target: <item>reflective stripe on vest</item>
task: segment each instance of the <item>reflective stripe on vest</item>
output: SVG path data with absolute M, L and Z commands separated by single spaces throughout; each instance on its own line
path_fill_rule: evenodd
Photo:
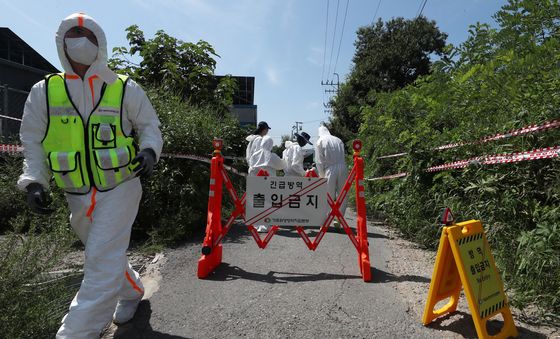
M 100 191 L 106 191 L 133 177 L 131 161 L 135 156 L 137 148 L 133 138 L 124 133 L 122 127 L 122 104 L 127 77 L 119 75 L 118 80 L 111 85 L 103 84 L 101 96 L 98 104 L 85 122 L 71 101 L 65 84 L 64 73 L 49 75 L 46 80 L 49 124 L 42 144 L 47 157 L 48 164 L 57 185 L 69 193 L 87 193 L 93 185 Z

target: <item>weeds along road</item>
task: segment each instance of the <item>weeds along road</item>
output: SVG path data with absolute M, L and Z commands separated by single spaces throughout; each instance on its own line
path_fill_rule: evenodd
M 113 335 L 106 335 L 105 338 L 251 338 L 426 338 L 476 336 L 472 322 L 469 317 L 452 325 L 452 332 L 442 326 L 427 328 L 421 325 L 421 316 L 410 307 L 396 288 L 397 282 L 425 286 L 422 301 L 427 293 L 432 266 L 426 267 L 424 275 L 402 274 L 389 271 L 387 264 L 393 254 L 384 230 L 368 225 L 373 282 L 367 284 L 360 278 L 356 251 L 346 234 L 328 232 L 315 252 L 309 251 L 293 227 L 283 227 L 273 238 L 265 250 L 259 249 L 244 225 L 234 225 L 224 242 L 223 263 L 209 279 L 200 280 L 196 277 L 197 261 L 200 256 L 202 238 L 178 249 L 165 251 L 166 262 L 162 269 L 158 290 L 147 300 L 142 302 L 136 316 L 132 322 L 118 328 Z M 347 210 L 347 219 L 351 225 L 355 225 L 355 213 Z M 412 257 L 404 260 L 416 260 Z

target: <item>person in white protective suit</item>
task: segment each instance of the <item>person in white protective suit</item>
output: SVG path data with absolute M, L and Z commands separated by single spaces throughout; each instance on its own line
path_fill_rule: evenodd
M 250 173 L 254 172 L 253 167 L 251 163 L 251 158 L 254 153 L 261 149 L 262 139 L 267 134 L 271 127 L 265 122 L 261 121 L 251 135 L 245 138 L 248 142 L 246 150 L 246 160 L 249 167 L 249 175 L 253 175 Z
M 285 168 L 285 164 L 280 157 L 276 154 L 272 152 L 273 144 L 273 139 L 268 136 L 262 137 L 261 148 L 254 153 L 251 157 L 250 161 L 253 167 L 252 171 L 249 175 L 255 175 L 262 169 L 268 172 L 269 176 L 276 176 L 276 170 L 282 170 Z
M 285 162 L 276 154 L 272 152 L 273 144 L 273 139 L 268 136 L 262 136 L 261 148 L 254 153 L 251 157 L 250 162 L 252 165 L 252 169 L 250 169 L 249 175 L 256 176 L 261 169 L 267 171 L 270 176 L 276 176 L 276 170 L 283 170 L 285 167 Z M 264 225 L 259 225 L 256 230 L 260 233 L 268 232 L 268 228 Z
M 26 102 L 20 133 L 25 158 L 23 172 L 18 181 L 18 187 L 27 192 L 27 202 L 34 212 L 45 214 L 52 212 L 48 207 L 45 192 L 53 175 L 57 186 L 63 188 L 71 213 L 69 222 L 85 247 L 84 277 L 80 288 L 73 300 L 57 334 L 56 338 L 97 338 L 108 322 L 123 323 L 132 318 L 144 294 L 144 289 L 138 273 L 133 270 L 127 259 L 126 252 L 142 193 L 139 176 L 150 175 L 162 149 L 162 139 L 157 116 L 143 89 L 132 80 L 111 71 L 107 65 L 107 42 L 104 32 L 94 19 L 82 13 L 75 13 L 62 20 L 56 35 L 56 44 L 64 73 L 50 75 L 33 86 Z M 133 139 L 133 130 L 138 140 Z
M 300 133 L 302 134 L 295 133 L 296 138 L 297 142 L 287 141 L 285 143 L 285 149 L 283 152 L 282 158 L 286 164 L 286 168 L 284 170 L 285 176 L 299 176 L 301 177 L 306 175 L 306 172 L 303 166 L 304 158 L 306 153 L 303 148 L 306 144 L 313 145 L 309 140 L 310 138 L 309 134 L 305 132 Z
M 331 135 L 328 129 L 324 126 L 320 126 L 318 132 L 319 137 L 315 144 L 315 160 L 319 176 L 327 179 L 328 192 L 334 201 L 341 192 L 348 175 L 348 171 L 345 162 L 345 150 L 344 143 L 338 137 Z M 340 209 L 341 214 L 344 215 L 347 203 L 346 198 Z M 335 220 L 334 224 L 336 228 L 340 227 L 339 223 Z

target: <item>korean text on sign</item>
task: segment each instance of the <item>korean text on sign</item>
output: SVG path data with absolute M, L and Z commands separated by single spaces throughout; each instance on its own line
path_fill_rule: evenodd
M 321 225 L 326 218 L 329 208 L 327 201 L 327 190 L 326 179 L 320 178 L 288 177 L 248 177 L 246 195 L 246 220 L 247 224 L 315 226 Z

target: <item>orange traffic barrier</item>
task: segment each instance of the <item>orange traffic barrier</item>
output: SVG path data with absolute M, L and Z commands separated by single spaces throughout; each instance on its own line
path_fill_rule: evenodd
M 365 201 L 364 174 L 364 163 L 360 153 L 362 146 L 361 141 L 357 140 L 353 143 L 354 155 L 353 153 L 354 164 L 342 190 L 335 201 L 329 194 L 327 198 L 330 210 L 316 237 L 312 241 L 301 226 L 295 226 L 296 230 L 310 250 L 315 250 L 335 218 L 338 220 L 358 252 L 358 263 L 362 277 L 364 281 L 371 281 L 371 268 L 369 254 L 369 243 L 367 237 L 367 225 Z M 245 195 L 239 198 L 224 168 L 221 151 L 222 145 L 222 140 L 215 139 L 213 143 L 215 149 L 211 164 L 210 188 L 208 205 L 206 233 L 202 248 L 202 255 L 198 263 L 198 278 L 204 278 L 211 274 L 222 261 L 222 240 L 229 230 L 236 218 L 241 217 L 245 220 Z M 340 208 L 353 184 L 355 184 L 357 217 L 357 236 L 340 211 Z M 225 225 L 222 226 L 221 214 L 222 200 L 222 187 L 224 183 L 235 206 L 234 210 Z M 247 224 L 248 228 L 259 248 L 265 249 L 279 226 L 272 226 L 262 240 L 252 224 Z M 306 177 L 319 177 L 313 169 L 306 173 Z M 269 176 L 266 171 L 260 170 L 257 176 Z

